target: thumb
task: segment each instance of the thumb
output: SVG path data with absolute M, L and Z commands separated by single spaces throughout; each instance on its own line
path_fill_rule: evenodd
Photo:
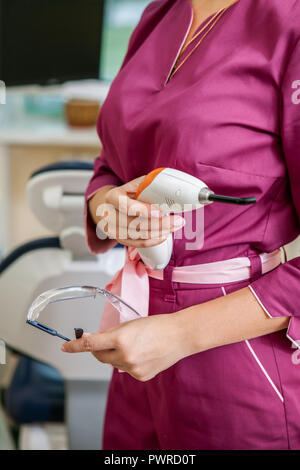
M 80 339 L 68 342 L 63 345 L 61 349 L 64 352 L 70 353 L 91 352 L 106 350 L 110 349 L 114 349 L 116 345 L 114 340 L 115 336 L 112 332 L 105 332 L 92 334 L 85 333 Z
M 144 180 L 146 176 L 145 175 L 140 177 L 139 177 L 125 184 L 122 188 L 126 193 L 131 194 L 135 196 L 136 193 L 140 185 Z

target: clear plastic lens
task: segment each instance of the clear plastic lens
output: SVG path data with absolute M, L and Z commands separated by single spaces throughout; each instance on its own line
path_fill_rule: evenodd
M 71 286 L 71 287 L 52 289 L 43 293 L 35 299 L 28 312 L 27 320 L 37 321 L 41 312 L 49 305 L 53 303 L 66 301 L 87 298 L 95 298 L 99 295 L 105 297 L 121 314 L 128 310 L 128 309 L 138 317 L 142 317 L 138 312 L 116 295 L 104 289 L 88 286 Z

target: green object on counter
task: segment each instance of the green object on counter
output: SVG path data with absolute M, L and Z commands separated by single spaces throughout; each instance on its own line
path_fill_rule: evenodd
M 62 118 L 64 114 L 64 102 L 62 98 L 58 96 L 52 95 L 24 95 L 24 110 L 26 114 L 53 117 Z

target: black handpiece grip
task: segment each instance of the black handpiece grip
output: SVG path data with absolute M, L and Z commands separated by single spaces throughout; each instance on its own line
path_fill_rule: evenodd
M 255 204 L 256 202 L 256 198 L 254 197 L 239 198 L 237 197 L 226 196 L 214 194 L 210 194 L 207 199 L 214 202 L 221 202 L 229 204 L 242 205 L 248 205 Z
M 84 331 L 82 328 L 74 328 L 75 334 L 76 339 L 80 339 L 83 335 Z

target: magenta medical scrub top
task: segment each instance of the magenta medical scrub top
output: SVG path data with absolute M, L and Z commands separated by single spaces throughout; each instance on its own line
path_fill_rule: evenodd
M 87 191 L 87 199 L 104 185 L 121 185 L 159 167 L 170 167 L 186 172 L 201 179 L 216 193 L 241 197 L 255 196 L 258 204 L 251 206 L 226 206 L 222 204 L 213 204 L 205 208 L 204 227 L 204 243 L 201 249 L 185 250 L 185 239 L 175 241 L 171 263 L 175 266 L 193 265 L 270 252 L 294 240 L 299 235 L 300 197 L 300 0 L 240 0 L 229 8 L 178 72 L 168 81 L 169 76 L 192 22 L 193 12 L 190 0 L 157 0 L 148 5 L 131 38 L 127 54 L 119 73 L 113 82 L 99 117 L 98 130 L 103 147 L 102 155 L 95 161 L 95 173 Z M 287 337 L 295 343 L 300 339 L 300 258 L 296 258 L 253 281 L 251 287 L 270 317 L 292 316 Z M 93 251 L 100 253 L 112 246 L 113 241 L 101 241 L 97 239 L 94 225 L 88 215 L 88 242 Z M 284 355 L 291 356 L 291 343 L 286 339 Z M 184 58 L 195 44 L 191 44 L 184 53 Z M 291 368 L 295 367 L 289 359 Z

